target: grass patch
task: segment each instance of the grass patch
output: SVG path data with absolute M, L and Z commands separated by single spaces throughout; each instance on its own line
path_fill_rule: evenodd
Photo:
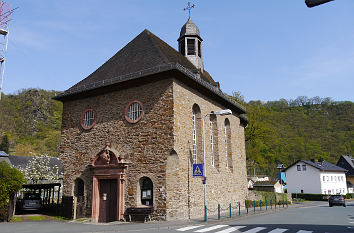
M 40 221 L 48 219 L 44 216 L 29 216 L 28 219 L 32 221 Z
M 65 221 L 63 220 L 69 220 L 71 219 L 60 216 L 52 216 L 56 219 L 55 220 Z
M 23 220 L 23 218 L 21 217 L 12 217 L 11 220 L 11 222 L 22 222 Z

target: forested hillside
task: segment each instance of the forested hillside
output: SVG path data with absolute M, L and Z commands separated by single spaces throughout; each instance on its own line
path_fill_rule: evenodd
M 248 111 L 249 125 L 246 129 L 246 146 L 248 173 L 252 174 L 255 167 L 258 174 L 269 174 L 274 175 L 277 171 L 275 166 L 279 163 L 284 163 L 285 167 L 300 159 L 317 159 L 322 158 L 329 162 L 336 163 L 341 155 L 354 152 L 354 103 L 349 101 L 341 102 L 334 102 L 329 98 L 320 99 L 319 97 L 309 98 L 303 96 L 291 101 L 284 100 L 264 102 L 258 101 L 251 101 L 245 104 Z
M 245 105 L 248 112 L 249 124 L 246 130 L 246 147 L 248 172 L 252 174 L 255 167 L 257 174 L 266 174 L 273 175 L 277 172 L 276 167 L 277 163 L 282 163 L 286 166 L 299 159 L 323 158 L 330 162 L 335 163 L 341 155 L 347 153 L 354 154 L 354 103 L 349 101 L 343 102 L 335 102 L 328 98 L 313 97 L 315 98 L 299 97 L 294 100 L 284 100 L 263 102 L 257 101 L 243 102 L 241 94 L 235 93 L 231 98 Z M 0 138 L 7 134 L 10 144 L 10 154 L 27 155 L 31 152 L 38 153 L 43 153 L 53 156 L 58 156 L 59 151 L 62 104 L 51 99 L 58 92 L 35 89 L 20 90 L 16 95 L 4 95 L 0 102 Z
M 47 91 L 39 89 L 24 89 L 13 95 L 3 95 L 0 104 L 0 138 L 3 138 L 3 135 L 7 135 L 10 143 L 9 153 L 16 155 L 29 155 L 30 152 L 37 153 L 44 153 L 53 156 L 58 156 L 59 152 L 62 105 L 60 102 L 50 99 L 55 96 L 58 92 L 54 91 Z

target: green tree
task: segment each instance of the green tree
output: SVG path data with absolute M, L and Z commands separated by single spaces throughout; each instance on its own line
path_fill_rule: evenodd
M 2 138 L 2 140 L 0 146 L 0 151 L 4 151 L 5 153 L 9 153 L 9 143 L 8 136 L 5 134 Z
M 15 168 L 10 166 L 9 164 L 4 161 L 3 161 L 1 162 L 0 163 L 0 209 L 7 208 L 5 207 L 9 204 L 10 198 L 10 196 L 17 192 L 17 191 L 21 189 L 22 185 L 26 182 L 23 175 L 20 171 Z

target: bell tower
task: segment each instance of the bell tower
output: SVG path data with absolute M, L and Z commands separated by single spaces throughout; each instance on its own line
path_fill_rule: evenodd
M 180 36 L 177 41 L 178 41 L 178 44 L 179 52 L 189 60 L 196 68 L 202 72 L 204 68 L 203 64 L 202 51 L 202 38 L 200 37 L 200 33 L 198 28 L 194 22 L 189 17 L 187 21 L 182 27 L 180 32 Z

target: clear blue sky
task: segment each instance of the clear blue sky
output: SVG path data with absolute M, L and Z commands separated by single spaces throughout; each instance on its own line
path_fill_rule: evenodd
M 303 0 L 227 0 L 221 1 L 197 0 L 192 2 L 197 6 L 192 11 L 191 18 L 199 27 L 203 40 L 203 55 L 205 68 L 221 86 L 223 91 L 230 94 L 234 91 L 239 91 L 244 95 L 246 100 L 276 100 L 281 98 L 294 99 L 298 96 L 309 96 L 331 97 L 335 100 L 354 100 L 354 0 L 338 0 L 311 9 L 306 7 Z M 63 0 L 59 1 L 27 0 L 11 0 L 13 7 L 20 7 L 15 12 L 11 21 L 8 53 L 4 84 L 4 92 L 8 94 L 20 89 L 31 87 L 62 91 L 77 83 L 95 70 L 142 31 L 148 29 L 176 49 L 180 29 L 187 20 L 188 14 L 182 10 L 188 1 L 144 0 Z

